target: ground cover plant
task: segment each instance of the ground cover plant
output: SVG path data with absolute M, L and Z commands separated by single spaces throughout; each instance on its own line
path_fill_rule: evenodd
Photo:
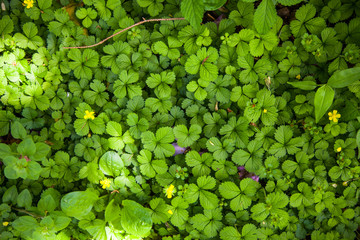
M 210 0 L 84 0 L 80 1 L 60 0 L 2 0 L 0 22 L 0 163 L 1 170 L 0 239 L 187 239 L 220 239 L 224 240 L 253 239 L 359 239 L 360 149 L 360 3 L 356 0 L 244 0 L 240 1 Z

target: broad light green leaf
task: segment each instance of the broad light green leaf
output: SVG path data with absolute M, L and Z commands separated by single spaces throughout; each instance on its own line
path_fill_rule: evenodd
M 282 5 L 286 6 L 290 6 L 295 5 L 303 1 L 304 0 L 278 0 L 276 1 Z
M 203 0 L 205 9 L 207 11 L 214 11 L 218 9 L 222 6 L 228 1 L 226 0 Z
M 351 68 L 335 72 L 329 79 L 327 85 L 334 88 L 341 88 L 346 87 L 359 80 L 360 80 L 360 67 L 353 67 L 355 68 Z
M 43 212 L 44 213 L 49 212 L 53 212 L 54 210 L 57 206 L 57 204 L 55 200 L 52 196 L 53 195 L 44 195 L 46 196 L 42 196 L 42 197 L 39 201 L 37 206 L 39 211 Z
M 299 81 L 295 82 L 286 82 L 296 88 L 298 88 L 302 90 L 314 90 L 317 86 L 316 82 L 310 81 Z
M 11 124 L 11 135 L 16 139 L 25 139 L 25 138 L 27 135 L 27 133 L 24 127 L 19 121 L 16 121 Z
M 107 222 L 111 222 L 120 218 L 120 206 L 116 203 L 113 201 L 116 199 L 112 199 L 107 206 L 105 210 L 105 219 Z
M 106 132 L 112 136 L 117 137 L 123 136 L 122 135 L 122 128 L 120 124 L 117 122 L 111 121 L 109 122 L 108 123 L 106 128 Z
M 202 21 L 204 10 L 204 5 L 203 1 L 195 0 L 184 0 L 182 1 L 181 2 L 181 12 L 184 16 L 186 20 L 188 20 L 193 27 L 196 28 L 200 27 L 200 24 Z
M 39 224 L 36 219 L 30 216 L 22 216 L 18 218 L 12 223 L 12 225 L 16 230 L 21 232 L 25 232 L 32 229 L 33 229 L 40 225 Z
M 107 240 L 105 228 L 106 222 L 103 220 L 99 219 L 95 219 L 91 221 L 90 221 L 86 219 L 79 222 L 79 227 L 88 231 L 91 236 L 95 239 L 100 240 Z
M 64 213 L 68 216 L 77 218 L 78 219 L 90 213 L 94 203 L 98 200 L 98 196 L 93 192 L 89 191 L 77 191 L 66 194 L 62 197 L 61 202 L 61 208 Z
M 150 210 L 145 208 L 138 203 L 132 200 L 123 200 L 122 203 L 123 207 L 121 211 L 121 224 L 127 233 L 140 237 L 144 237 L 147 236 L 150 231 L 152 227 L 152 221 L 150 213 Z
M 9 15 L 6 15 L 2 17 L 0 21 L 0 36 L 5 36 L 3 35 L 8 34 L 12 32 L 14 28 L 14 26 L 13 22 L 10 17 Z
M 124 167 L 124 163 L 122 159 L 120 158 L 119 154 L 113 151 L 108 151 L 100 158 L 99 165 L 100 170 L 106 175 L 112 176 L 115 177 L 119 175 L 121 171 Z
M 23 155 L 24 156 L 28 156 L 32 155 L 36 153 L 36 146 L 31 137 L 27 138 L 20 143 L 17 148 L 17 151 Z
M 255 12 L 254 17 L 254 24 L 256 28 L 256 29 L 260 34 L 264 34 L 268 32 L 269 31 L 271 27 L 273 27 L 276 21 L 277 13 L 276 14 L 275 6 L 272 0 L 263 0 L 258 7 Z
M 20 207 L 25 207 L 26 209 L 30 207 L 31 207 L 32 201 L 32 197 L 30 191 L 27 189 L 25 189 L 18 195 L 17 200 L 17 205 Z
M 156 174 L 163 174 L 167 172 L 168 168 L 167 164 L 166 164 L 165 160 L 153 160 L 152 158 L 152 154 L 149 150 L 145 149 L 144 149 L 140 151 L 140 154 L 137 159 L 140 164 L 140 169 L 141 173 L 148 177 L 152 178 L 156 176 Z
M 334 98 L 335 93 L 333 89 L 329 86 L 327 85 L 323 85 L 325 86 L 320 87 L 315 94 L 314 104 L 315 106 L 315 113 L 316 123 L 318 123 L 321 118 L 331 106 Z
M 192 125 L 191 125 L 189 130 L 183 125 L 178 125 L 174 127 L 174 134 L 175 136 L 178 140 L 178 145 L 182 147 L 187 147 L 191 146 L 194 142 L 200 138 L 201 128 L 199 125 L 194 124 Z
M 241 239 L 241 234 L 233 227 L 229 226 L 224 228 L 223 228 L 220 233 L 220 238 L 223 240 L 237 240 Z
M 149 203 L 152 210 L 152 219 L 155 224 L 159 224 L 168 221 L 169 217 L 168 216 L 169 205 L 166 204 L 163 198 L 153 198 Z

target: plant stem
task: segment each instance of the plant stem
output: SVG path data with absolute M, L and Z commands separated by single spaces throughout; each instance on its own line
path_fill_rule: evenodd
M 178 18 L 160 19 L 150 19 L 146 20 L 143 18 L 144 20 L 134 24 L 116 33 L 115 33 L 99 42 L 95 44 L 86 46 L 70 47 L 62 47 L 65 49 L 70 49 L 79 48 L 77 49 L 84 48 L 89 48 L 97 46 L 118 35 L 132 28 L 147 22 L 162 21 L 170 21 L 181 20 L 185 20 L 185 18 Z
M 29 215 L 36 218 L 43 218 L 43 217 L 29 212 L 25 210 L 12 207 L 13 209 L 19 212 L 21 212 Z

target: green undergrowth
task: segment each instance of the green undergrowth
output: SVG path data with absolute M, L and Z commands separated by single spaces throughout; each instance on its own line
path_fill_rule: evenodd
M 0 198 L 0 239 L 36 239 L 43 240 L 97 239 L 101 240 L 120 239 L 219 239 L 223 240 L 290 239 L 359 239 L 360 153 L 360 5 L 358 0 L 261 0 L 226 1 L 220 0 L 135 0 L 32 1 L 2 0 L 0 16 Z M 102 44 L 89 48 L 65 48 L 92 45 L 136 23 L 150 19 L 160 20 L 139 25 L 113 37 Z M 165 21 L 161 19 L 182 18 L 186 19 Z

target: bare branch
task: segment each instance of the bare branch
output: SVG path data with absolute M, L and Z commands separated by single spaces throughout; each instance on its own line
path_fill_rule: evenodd
M 143 18 L 144 20 L 134 24 L 116 33 L 115 33 L 99 42 L 95 44 L 86 46 L 70 47 L 63 47 L 64 49 L 68 49 L 79 48 L 77 49 L 84 48 L 89 48 L 97 46 L 118 35 L 132 28 L 147 22 L 164 21 L 170 21 L 181 20 L 185 20 L 185 18 L 178 18 L 160 19 L 151 19 L 145 20 L 145 18 Z
M 12 207 L 12 209 L 16 210 L 16 211 L 24 213 L 29 215 L 35 218 L 44 218 L 44 217 L 37 215 L 22 209 L 17 209 L 19 208 Z

